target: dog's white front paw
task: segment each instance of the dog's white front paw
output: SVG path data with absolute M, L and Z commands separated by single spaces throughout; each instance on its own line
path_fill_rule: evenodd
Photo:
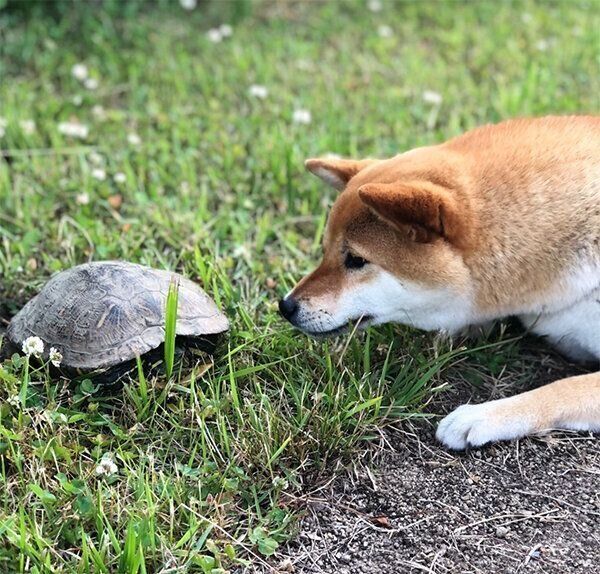
M 477 447 L 492 441 L 507 440 L 523 436 L 531 430 L 527 417 L 521 415 L 513 399 L 503 399 L 477 405 L 462 405 L 445 417 L 440 423 L 436 433 L 437 439 L 449 448 L 456 450 L 462 450 L 469 447 Z

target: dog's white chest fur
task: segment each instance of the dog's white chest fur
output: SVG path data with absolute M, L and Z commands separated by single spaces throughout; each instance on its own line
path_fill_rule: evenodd
M 586 361 L 600 358 L 600 263 L 585 262 L 577 267 L 574 271 L 557 280 L 547 299 L 536 310 L 519 315 L 523 324 L 537 334 L 547 337 L 549 341 L 565 354 L 575 360 Z

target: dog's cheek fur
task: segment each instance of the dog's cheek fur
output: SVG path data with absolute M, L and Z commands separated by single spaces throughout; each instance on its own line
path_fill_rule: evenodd
M 416 242 L 411 237 L 411 227 L 407 225 L 404 229 L 391 227 L 369 212 L 348 227 L 345 236 L 350 245 L 362 256 L 371 261 L 384 270 L 397 277 L 400 282 L 410 282 L 427 289 L 441 288 L 453 291 L 470 292 L 468 270 L 465 266 L 461 252 L 440 238 L 426 243 Z
M 428 286 L 405 280 L 401 281 L 391 273 L 372 265 L 370 270 L 358 273 L 348 273 L 348 277 L 343 284 L 343 288 L 314 290 L 316 283 L 310 282 L 310 290 L 301 291 L 299 301 L 300 307 L 295 323 L 297 327 L 312 333 L 330 331 L 368 316 L 368 324 L 380 324 L 390 322 L 398 322 L 427 330 L 456 331 L 469 322 L 472 305 L 463 292 L 447 286 Z M 325 279 L 321 285 L 327 284 Z

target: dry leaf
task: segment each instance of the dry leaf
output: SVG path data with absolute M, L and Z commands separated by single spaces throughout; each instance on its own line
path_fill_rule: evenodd
M 382 515 L 378 516 L 376 516 L 371 518 L 371 522 L 377 526 L 388 529 L 392 529 L 393 527 L 389 520 L 386 516 Z
M 121 194 L 114 194 L 116 195 L 112 195 L 108 198 L 108 202 L 110 206 L 114 209 L 118 210 L 121 206 L 123 202 L 123 198 Z

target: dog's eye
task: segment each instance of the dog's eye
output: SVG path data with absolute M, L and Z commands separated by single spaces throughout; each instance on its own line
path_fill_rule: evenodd
M 361 257 L 352 254 L 348 252 L 345 259 L 344 264 L 346 268 L 351 269 L 359 269 L 365 266 L 369 262 Z

